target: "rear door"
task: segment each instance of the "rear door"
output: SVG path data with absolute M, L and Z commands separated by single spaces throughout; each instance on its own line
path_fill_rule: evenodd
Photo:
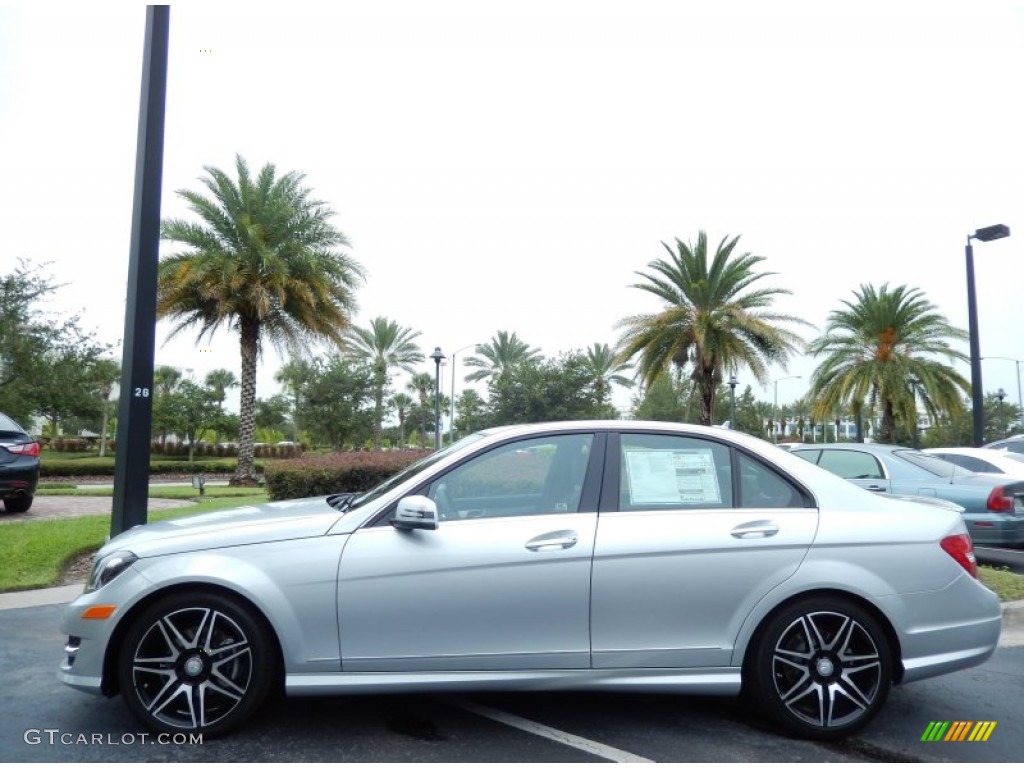
M 739 627 L 756 603 L 768 592 L 795 572 L 814 539 L 819 515 L 809 496 L 797 483 L 769 463 L 707 438 L 645 432 L 624 432 L 610 437 L 593 565 L 592 635 L 594 668 L 728 666 Z

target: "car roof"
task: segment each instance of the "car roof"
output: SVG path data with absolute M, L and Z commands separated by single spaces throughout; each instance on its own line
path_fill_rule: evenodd
M 809 444 L 803 444 L 792 449 L 795 451 L 802 450 L 834 449 L 836 450 L 853 450 L 866 452 L 874 454 L 890 454 L 896 451 L 904 450 L 911 451 L 916 450 L 907 446 L 873 443 L 813 443 Z

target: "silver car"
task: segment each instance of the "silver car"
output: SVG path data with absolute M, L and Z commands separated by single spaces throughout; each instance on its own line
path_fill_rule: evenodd
M 84 594 L 65 609 L 61 629 L 69 636 L 58 677 L 76 690 L 122 696 L 130 710 L 149 728 L 166 732 L 221 733 L 247 720 L 273 688 L 297 695 L 440 691 L 573 689 L 694 694 L 750 694 L 766 713 L 796 734 L 816 738 L 840 738 L 866 725 L 881 709 L 891 686 L 982 664 L 995 650 L 1000 632 L 1000 601 L 978 581 L 970 539 L 957 512 L 904 500 L 880 498 L 764 441 L 726 430 L 674 424 L 608 421 L 533 425 L 484 430 L 426 458 L 367 493 L 274 503 L 142 526 L 116 537 L 98 552 Z

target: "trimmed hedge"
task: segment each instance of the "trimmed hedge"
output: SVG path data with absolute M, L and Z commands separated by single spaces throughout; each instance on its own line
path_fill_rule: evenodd
M 268 498 L 273 501 L 320 496 L 338 492 L 354 492 L 359 493 L 369 490 L 414 462 L 427 455 L 431 451 L 396 451 L 392 452 L 347 452 L 267 464 L 265 473 Z
M 45 460 L 40 463 L 40 477 L 99 476 L 114 477 L 115 471 L 113 459 L 104 457 L 63 460 Z M 234 474 L 236 467 L 236 460 L 230 459 L 189 463 L 185 461 L 163 460 L 151 460 L 149 467 L 150 474 Z M 255 468 L 258 473 L 263 471 L 264 465 L 260 462 L 255 462 Z

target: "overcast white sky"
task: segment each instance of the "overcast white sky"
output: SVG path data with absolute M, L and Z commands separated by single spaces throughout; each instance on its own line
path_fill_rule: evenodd
M 356 322 L 382 314 L 420 331 L 424 353 L 456 350 L 510 329 L 548 355 L 618 338 L 616 323 L 627 314 L 658 309 L 653 297 L 628 287 L 648 262 L 665 254 L 658 241 L 741 234 L 741 247 L 768 258 L 761 265 L 794 294 L 777 307 L 823 327 L 827 314 L 863 282 L 905 284 L 921 288 L 954 324 L 967 328 L 964 239 L 978 227 L 1004 222 L 1014 236 L 975 246 L 982 354 L 1024 358 L 1020 318 L 1024 246 L 1024 0 L 801 2 L 512 0 L 508 2 L 351 0 L 333 3 L 176 3 L 172 6 L 162 215 L 188 215 L 174 190 L 198 187 L 204 164 L 231 170 L 237 152 L 255 169 L 267 162 L 307 173 L 306 183 L 338 212 L 335 220 L 368 273 Z M 145 11 L 141 4 L 0 5 L 0 274 L 23 258 L 46 263 L 65 287 L 52 306 L 82 312 L 84 324 L 112 342 L 122 338 Z M 240 370 L 236 337 L 222 334 L 206 345 L 186 336 L 157 348 L 157 363 L 194 369 L 196 377 L 217 366 Z M 801 357 L 772 376 L 803 375 L 778 385 L 780 403 L 802 395 L 815 362 Z M 1014 362 L 985 361 L 984 388 L 1018 395 Z M 272 395 L 279 359 L 269 350 L 260 371 L 258 396 Z M 770 401 L 772 386 L 754 392 Z

